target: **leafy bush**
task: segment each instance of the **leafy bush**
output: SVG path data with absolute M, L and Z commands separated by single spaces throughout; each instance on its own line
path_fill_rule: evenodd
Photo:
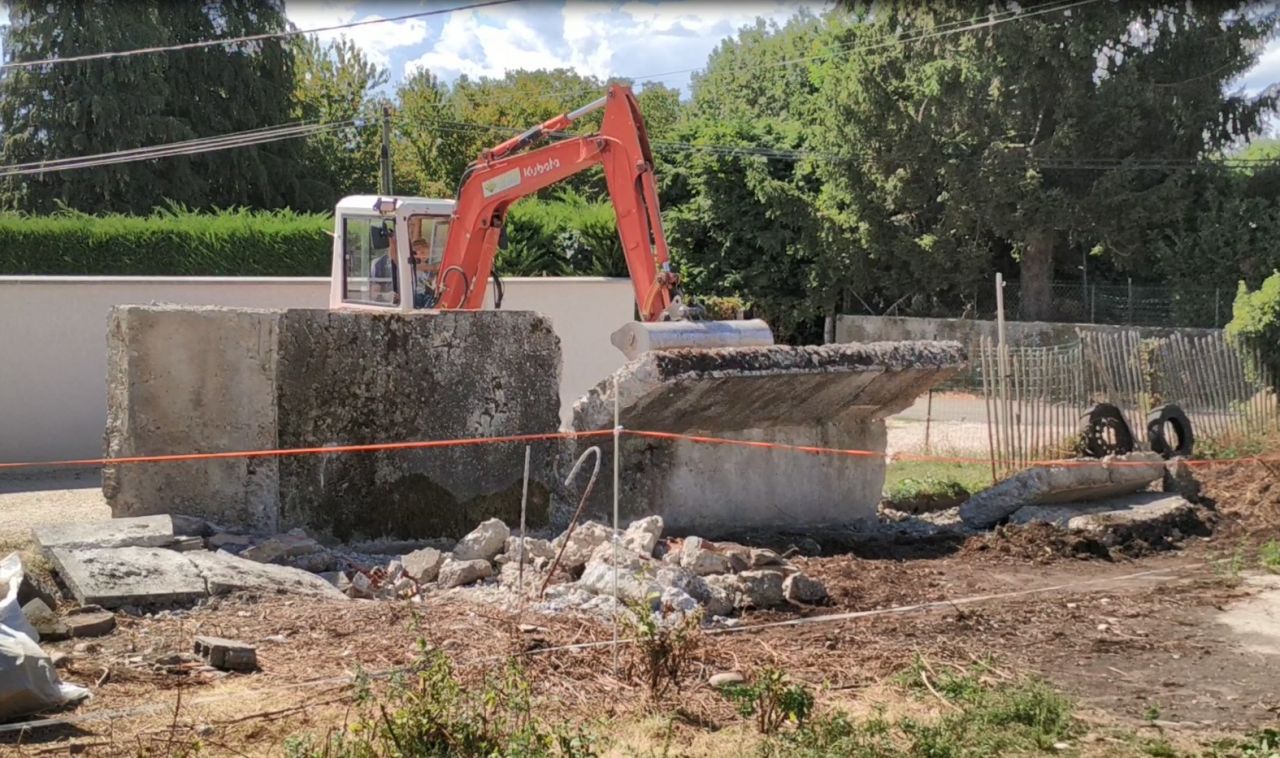
M 772 735 L 785 723 L 791 721 L 801 726 L 814 708 L 815 699 L 811 690 L 803 684 L 790 683 L 782 672 L 772 668 L 763 669 L 751 684 L 730 685 L 721 690 L 722 694 L 736 704 L 739 714 L 746 718 L 755 718 L 757 729 L 761 734 Z
M 1246 358 L 1250 361 L 1252 372 L 1275 387 L 1280 388 L 1280 312 L 1280 270 L 1267 278 L 1257 290 L 1251 292 L 1245 283 L 1241 281 L 1233 309 L 1233 318 L 1226 328 L 1227 336 L 1253 353 Z
M 0 275 L 325 276 L 330 272 L 332 218 L 325 214 L 237 210 L 214 213 L 199 213 L 174 205 L 145 216 L 108 215 L 94 216 L 66 209 L 46 216 L 0 214 Z
M 617 229 L 614 207 L 607 201 L 591 201 L 566 187 L 557 192 L 552 199 L 531 198 L 513 205 L 508 214 L 506 248 L 498 251 L 495 269 L 504 276 L 611 276 L 626 277 L 628 273 Z

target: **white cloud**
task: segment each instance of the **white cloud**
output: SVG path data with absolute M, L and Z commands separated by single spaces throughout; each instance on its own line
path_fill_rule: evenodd
M 368 24 L 351 28 L 318 33 L 316 37 L 323 42 L 345 37 L 355 43 L 376 66 L 390 67 L 390 52 L 398 48 L 413 47 L 425 41 L 428 35 L 427 23 L 421 18 L 392 22 Z M 293 3 L 286 6 L 288 18 L 301 29 L 329 27 L 356 21 L 370 21 L 385 18 L 377 14 L 362 15 L 357 19 L 358 2 L 354 0 L 323 0 L 319 2 Z
M 405 63 L 405 75 L 423 67 L 448 80 L 465 73 L 470 76 L 500 76 L 509 70 L 566 67 L 601 78 L 619 75 L 643 80 L 648 73 L 675 87 L 688 83 L 688 72 L 666 75 L 673 70 L 702 68 L 710 52 L 724 38 L 760 16 L 781 23 L 797 11 L 796 4 L 781 2 L 748 2 L 732 5 L 692 2 L 610 2 L 570 0 L 561 8 L 540 3 L 530 11 L 515 5 L 450 14 L 433 49 Z M 818 11 L 826 4 L 810 1 L 807 6 Z
M 1261 56 L 1257 64 L 1239 80 L 1239 84 L 1249 95 L 1256 95 L 1267 87 L 1280 81 L 1280 40 L 1273 40 Z

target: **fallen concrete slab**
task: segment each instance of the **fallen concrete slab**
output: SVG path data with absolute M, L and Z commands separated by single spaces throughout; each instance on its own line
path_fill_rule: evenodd
M 78 549 L 55 548 L 49 552 L 56 569 L 78 602 L 116 609 L 126 606 L 149 607 L 189 604 L 209 596 L 245 591 L 267 594 L 287 593 L 332 599 L 345 599 L 344 595 L 321 577 L 291 567 L 259 563 L 226 553 L 180 552 L 158 548 L 125 547 Z
M 1009 516 L 1009 524 L 1047 523 L 1073 530 L 1085 530 L 1123 523 L 1159 518 L 1196 507 L 1180 495 L 1157 492 L 1140 492 L 1121 497 L 1081 503 L 1022 507 Z
M 83 523 L 67 523 L 43 526 L 32 529 L 33 538 L 44 549 L 62 548 L 165 547 L 173 546 L 177 540 L 172 519 L 168 514 L 162 514 Z
M 183 554 L 194 566 L 207 585 L 207 595 L 219 595 L 243 591 L 251 591 L 272 594 L 292 594 L 332 599 L 345 599 L 345 595 L 332 584 L 316 574 L 288 566 L 261 563 L 224 552 L 193 552 Z
M 115 609 L 125 606 L 150 606 L 192 603 L 207 596 L 207 587 L 204 579 L 186 554 L 160 548 L 134 547 L 80 549 L 54 548 L 48 553 L 63 581 L 81 605 L 94 604 L 109 609 Z
M 581 432 L 613 428 L 615 390 L 622 424 L 627 429 L 717 437 L 761 445 L 708 444 L 694 441 L 633 436 L 623 437 L 621 506 L 626 519 L 658 514 L 672 531 L 716 536 L 737 528 L 791 528 L 873 521 L 884 481 L 886 438 L 884 418 L 907 407 L 923 391 L 954 374 L 966 359 L 959 343 L 915 342 L 678 350 L 647 353 L 618 370 L 574 405 L 573 430 Z M 609 487 L 597 486 L 588 507 L 594 517 L 610 514 L 612 494 Z M 552 514 L 556 525 L 566 522 L 587 477 L 583 477 L 561 497 L 566 509 Z M 865 451 L 866 455 L 811 455 L 792 448 L 815 447 Z M 563 470 L 594 441 L 567 444 Z M 611 468 L 611 447 L 604 445 L 603 471 Z
M 1158 454 L 1143 452 L 1094 461 L 1083 460 L 1072 465 L 1044 466 L 1027 469 L 974 496 L 960 506 L 960 516 L 966 525 L 976 528 L 990 528 L 1025 506 L 1088 502 L 1114 497 L 1143 489 L 1164 476 L 1164 461 Z

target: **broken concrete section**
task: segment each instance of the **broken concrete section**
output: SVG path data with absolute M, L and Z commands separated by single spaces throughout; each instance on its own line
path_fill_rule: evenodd
M 66 523 L 36 527 L 31 531 L 37 543 L 45 549 L 60 548 L 167 547 L 173 547 L 179 539 L 175 534 L 173 519 L 167 514 L 162 514 L 85 523 Z
M 375 444 L 555 432 L 559 426 L 560 346 L 548 320 L 536 313 L 512 311 L 393 314 L 347 311 L 168 306 L 125 306 L 114 308 L 109 319 L 107 455 L 119 456 Z M 515 521 L 520 509 L 523 448 L 517 445 L 475 445 L 446 448 L 134 464 L 104 469 L 104 491 L 116 517 L 180 511 L 228 525 L 275 533 L 294 527 L 345 540 L 358 536 L 381 537 L 459 536 L 490 515 Z M 549 445 L 534 445 L 528 523 L 534 527 L 546 524 L 554 449 Z
M 282 592 L 345 600 L 341 592 L 318 576 L 293 568 L 253 562 L 226 553 L 182 552 L 156 548 L 125 547 L 81 549 L 54 548 L 49 553 L 56 569 L 70 591 L 81 604 L 94 604 L 110 610 L 126 606 L 148 607 L 192 603 L 214 594 L 223 594 L 234 591 L 251 591 L 274 594 Z
M 1201 517 L 1201 510 L 1179 495 L 1156 492 L 1143 492 L 1079 505 L 1031 506 L 1021 508 L 1010 517 L 1010 523 L 1026 524 L 1036 522 L 1052 523 L 1069 531 L 1085 533 L 1097 538 L 1105 545 L 1121 544 L 1139 540 L 1149 544 L 1161 544 L 1180 535 L 1203 533 L 1206 529 Z
M 574 405 L 574 431 L 612 429 L 615 388 L 624 428 L 720 437 L 765 445 L 708 444 L 694 441 L 623 436 L 621 504 L 629 519 L 657 513 L 672 530 L 712 535 L 732 529 L 794 527 L 855 523 L 873 519 L 884 479 L 885 417 L 906 408 L 923 391 L 954 374 L 966 359 L 959 343 L 913 342 L 792 347 L 784 346 L 650 352 L 625 365 Z M 610 489 L 596 487 L 589 507 L 596 516 L 608 512 Z M 865 451 L 862 455 L 814 455 L 795 450 L 796 446 Z M 594 442 L 584 440 L 566 451 L 574 456 Z M 577 491 L 565 493 L 564 503 L 577 503 Z M 609 449 L 605 446 L 604 470 L 610 470 Z M 567 521 L 567 512 L 552 515 Z
M 1027 469 L 978 494 L 960 506 L 960 516 L 967 525 L 976 528 L 990 528 L 1025 506 L 1086 502 L 1113 497 L 1141 490 L 1164 476 L 1164 460 L 1157 454 L 1143 452 L 1099 460 L 1083 459 L 1064 465 L 1052 465 Z
M 251 671 L 257 668 L 256 650 L 254 646 L 235 640 L 201 635 L 194 638 L 194 652 L 215 668 L 239 671 Z

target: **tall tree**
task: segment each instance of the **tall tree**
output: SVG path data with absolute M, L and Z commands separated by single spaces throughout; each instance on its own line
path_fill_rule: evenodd
M 304 175 L 298 203 L 301 208 L 320 210 L 332 207 L 337 198 L 350 194 L 375 192 L 378 185 L 380 130 L 380 109 L 374 92 L 388 81 L 387 71 L 371 63 L 359 47 L 349 40 L 343 39 L 324 45 L 311 38 L 299 37 L 294 43 L 296 85 L 294 118 L 300 120 L 331 124 L 354 120 L 356 124 L 334 131 L 326 131 L 308 138 L 304 146 L 307 170 Z
M 817 143 L 846 159 L 827 168 L 829 209 L 850 229 L 870 230 L 874 247 L 902 255 L 924 255 L 946 239 L 969 249 L 971 262 L 1010 246 L 1019 263 L 1024 318 L 1053 316 L 1052 278 L 1066 251 L 1093 251 L 1120 269 L 1141 270 L 1151 261 L 1146 249 L 1160 229 L 1178 218 L 1191 203 L 1184 172 L 1172 164 L 1199 160 L 1257 131 L 1274 98 L 1247 98 L 1226 86 L 1255 63 L 1261 42 L 1276 31 L 1277 9 L 1254 3 L 1194 3 L 1145 5 L 1096 3 L 961 33 L 938 33 L 971 19 L 972 5 L 876 4 L 865 23 L 841 31 L 829 41 L 836 54 L 814 74 L 823 83 Z
M 82 62 L 7 69 L 0 76 L 0 160 L 6 163 L 38 161 L 121 150 L 288 123 L 293 91 L 292 56 L 283 41 L 272 39 L 239 44 Z M 4 183 L 3 198 L 9 206 L 45 212 L 62 203 L 81 210 L 144 212 L 168 199 L 195 206 L 255 205 L 275 208 L 292 202 L 296 194 L 300 149 L 296 143 L 284 142 L 198 155 L 13 178 Z M 5 50 L 8 63 L 279 31 L 286 27 L 282 4 L 271 0 L 218 0 L 197 4 L 152 0 L 126 4 L 98 0 L 54 5 L 12 0 Z

